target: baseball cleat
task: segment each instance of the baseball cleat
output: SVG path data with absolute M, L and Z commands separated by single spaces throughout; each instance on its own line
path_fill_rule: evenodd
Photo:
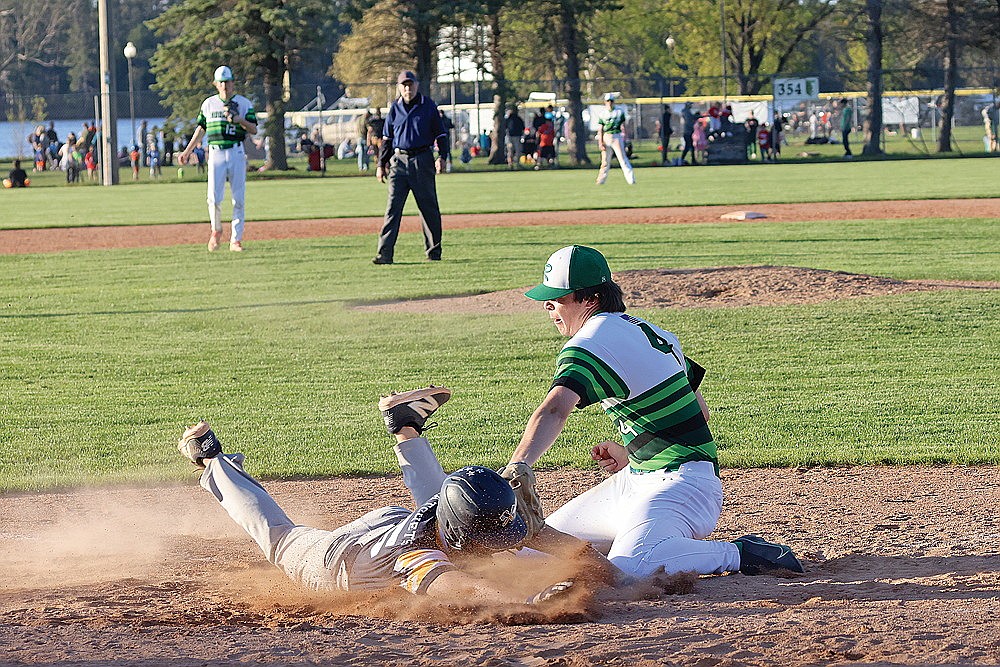
M 244 249 L 240 241 L 231 242 L 229 247 L 230 251 L 237 252 L 242 252 Z
M 210 236 L 210 239 L 208 243 L 208 251 L 211 252 L 217 250 L 220 244 L 221 232 L 215 232 L 213 231 Z
M 788 546 L 769 542 L 756 535 L 747 535 L 732 541 L 739 547 L 741 556 L 740 572 L 746 575 L 757 575 L 776 570 L 785 570 L 798 573 L 804 573 L 804 568 Z
M 381 255 L 377 255 L 372 261 L 373 264 L 380 265 L 386 265 L 393 264 L 393 258 Z
M 403 427 L 410 426 L 420 433 L 434 425 L 425 426 L 427 419 L 442 405 L 451 398 L 451 390 L 445 387 L 432 386 L 400 393 L 395 393 L 381 397 L 378 406 L 382 413 L 387 430 L 392 435 L 397 434 Z
M 221 444 L 209 425 L 209 424 L 202 420 L 196 424 L 186 429 L 178 443 L 178 450 L 196 466 L 204 468 L 203 460 L 214 457 L 222 452 Z

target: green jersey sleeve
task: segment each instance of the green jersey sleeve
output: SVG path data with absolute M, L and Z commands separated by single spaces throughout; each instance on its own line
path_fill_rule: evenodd
M 552 386 L 564 386 L 578 394 L 581 398 L 577 405 L 579 409 L 609 398 L 626 398 L 629 391 L 626 384 L 613 368 L 590 351 L 580 347 L 565 347 L 557 358 L 557 367 Z

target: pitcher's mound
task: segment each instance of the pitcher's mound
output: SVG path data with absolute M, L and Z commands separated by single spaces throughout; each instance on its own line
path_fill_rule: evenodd
M 689 269 L 662 269 L 623 271 L 614 274 L 614 279 L 623 289 L 626 304 L 629 308 L 706 307 L 731 307 L 814 303 L 829 300 L 941 289 L 998 289 L 1000 282 L 906 281 L 869 275 L 786 266 L 744 266 Z M 406 301 L 358 306 L 363 310 L 427 313 L 503 314 L 538 311 L 540 304 L 524 297 L 526 288 L 466 296 Z

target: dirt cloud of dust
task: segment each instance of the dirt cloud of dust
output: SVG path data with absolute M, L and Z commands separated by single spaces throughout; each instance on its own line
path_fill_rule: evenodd
M 491 560 L 463 564 L 463 571 L 487 579 L 496 586 L 526 599 L 557 581 L 573 580 L 574 585 L 565 593 L 542 605 L 474 603 L 460 596 L 440 598 L 412 595 L 398 588 L 355 592 L 315 592 L 306 590 L 285 577 L 275 568 L 256 570 L 251 577 L 218 576 L 209 586 L 235 602 L 243 604 L 275 625 L 326 624 L 330 619 L 348 616 L 427 622 L 447 626 L 484 623 L 504 625 L 522 625 L 587 622 L 601 617 L 601 603 L 656 599 L 668 595 L 693 593 L 698 577 L 692 574 L 668 575 L 660 574 L 613 588 L 595 576 L 591 558 L 562 559 L 541 555 L 528 558 L 504 553 Z
M 526 599 L 552 584 L 571 578 L 575 585 L 557 599 L 542 605 L 475 603 L 459 596 L 443 598 L 413 595 L 399 588 L 372 591 L 344 592 L 315 592 L 304 589 L 261 559 L 262 567 L 253 567 L 251 576 L 211 573 L 204 575 L 207 588 L 268 618 L 270 623 L 280 625 L 303 623 L 323 624 L 327 619 L 346 616 L 361 616 L 391 620 L 411 620 L 446 625 L 485 623 L 516 625 L 551 623 L 576 623 L 592 620 L 598 616 L 596 596 L 603 586 L 584 570 L 584 562 L 568 561 L 542 556 L 523 558 L 504 553 L 489 560 L 461 563 L 463 570 Z
M 5 589 L 82 585 L 149 576 L 161 568 L 178 537 L 215 537 L 240 534 L 207 500 L 187 489 L 129 489 L 106 493 L 99 489 L 87 489 L 47 495 L 53 509 L 44 519 L 33 517 L 27 504 L 36 502 L 37 496 L 24 496 L 23 515 L 16 509 L 0 521 L 0 579 Z

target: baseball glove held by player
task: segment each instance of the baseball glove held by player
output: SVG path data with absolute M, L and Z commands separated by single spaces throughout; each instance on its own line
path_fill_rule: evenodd
M 518 513 L 526 524 L 527 534 L 526 541 L 532 540 L 545 525 L 543 512 L 540 499 L 537 492 L 535 476 L 530 466 L 522 462 L 508 464 L 499 474 L 509 482 L 516 496 Z

